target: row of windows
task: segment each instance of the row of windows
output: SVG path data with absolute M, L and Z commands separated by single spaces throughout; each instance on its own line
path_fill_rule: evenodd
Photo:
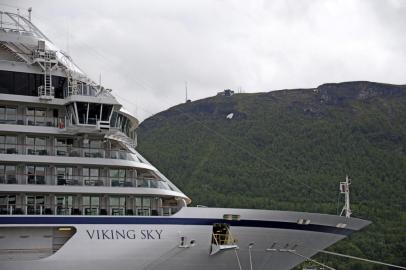
M 142 172 L 138 173 L 136 169 L 112 168 L 93 168 L 85 167 L 81 168 L 71 167 L 59 167 L 51 168 L 46 166 L 36 165 L 26 165 L 23 169 L 23 173 L 16 165 L 4 164 L 0 164 L 0 184 L 24 184 L 47 185 L 95 186 L 131 187 L 148 188 L 171 189 L 169 185 L 150 172 Z
M 23 73 L 19 72 L 5 71 L 0 71 L 0 93 L 7 94 L 23 95 L 32 96 L 38 96 L 38 87 L 43 86 L 44 84 L 44 75 L 42 74 Z M 54 88 L 56 98 L 63 98 L 63 90 L 67 85 L 66 78 L 58 76 L 52 76 L 52 85 Z
M 140 196 L 112 196 L 106 197 L 95 195 L 83 195 L 81 196 L 65 194 L 63 195 L 50 196 L 40 195 L 27 195 L 23 196 L 13 195 L 0 195 L 0 214 L 27 214 L 42 215 L 46 214 L 67 215 L 152 215 L 166 215 L 176 213 L 176 205 L 170 204 L 167 206 L 162 207 L 162 199 L 154 197 Z
M 76 109 L 73 103 L 67 106 L 68 114 L 72 116 L 77 114 L 78 123 L 81 124 L 92 125 L 96 125 L 97 121 L 110 121 L 110 126 L 118 129 L 129 137 L 135 141 L 136 139 L 136 133 L 133 126 L 128 118 L 115 112 L 112 113 L 113 107 L 114 106 L 106 104 L 86 103 L 76 102 Z M 59 117 L 59 113 L 57 109 L 51 111 L 44 108 L 29 107 L 25 109 L 26 111 L 23 119 L 17 119 L 17 107 L 7 106 L 0 106 L 0 123 L 13 124 L 23 124 L 37 126 L 60 126 L 61 122 L 65 122 L 65 117 Z M 72 117 L 73 124 L 76 124 L 76 117 Z
M 0 106 L 0 123 L 9 124 L 23 124 L 35 126 L 56 126 L 58 119 L 63 119 L 58 117 L 59 113 L 58 109 L 51 109 L 32 107 L 26 107 L 24 115 L 20 115 L 23 117 L 18 117 L 17 112 L 18 111 L 17 107 L 9 106 Z
M 113 105 L 108 104 L 88 103 L 80 102 L 76 102 L 72 105 L 77 107 L 76 109 L 70 105 L 70 109 L 68 106 L 68 111 L 72 112 L 78 116 L 79 124 L 96 125 L 97 121 L 109 121 L 113 109 Z
M 118 129 L 129 137 L 135 141 L 136 139 L 136 133 L 130 121 L 126 116 L 118 114 L 117 112 L 114 112 L 112 115 L 110 123 L 110 126 Z
M 63 156 L 80 157 L 105 158 L 131 160 L 138 160 L 126 150 L 124 150 L 117 142 L 88 139 L 78 139 L 74 140 L 73 138 L 55 138 L 54 143 L 55 147 L 50 147 L 51 140 L 47 139 L 47 137 L 37 136 L 26 136 L 24 145 L 19 145 L 17 136 L 13 135 L 0 135 L 0 154 L 17 154 L 40 155 L 52 155 Z

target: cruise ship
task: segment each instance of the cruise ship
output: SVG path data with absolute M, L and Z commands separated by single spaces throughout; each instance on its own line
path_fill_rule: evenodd
M 193 269 L 197 270 L 264 269 L 283 270 L 290 269 L 329 246 L 368 225 L 369 221 L 350 217 L 349 207 L 344 216 L 288 211 L 190 207 L 191 200 L 156 168 L 138 153 L 136 129 L 139 123 L 136 117 L 124 109 L 109 90 L 92 80 L 77 66 L 69 55 L 56 47 L 31 21 L 31 16 L 26 17 L 12 12 L 0 11 L 0 270 L 68 270 L 142 270 Z

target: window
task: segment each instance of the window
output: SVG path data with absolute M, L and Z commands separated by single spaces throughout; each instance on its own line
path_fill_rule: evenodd
M 143 188 L 148 188 L 150 187 L 150 183 L 151 181 L 147 179 L 141 178 L 139 179 L 137 179 L 137 185 L 135 186 Z
M 101 104 L 93 103 L 89 103 L 88 118 L 87 124 L 92 125 L 96 125 L 97 121 L 100 121 L 101 115 Z
M 56 155 L 61 156 L 80 156 L 80 154 L 77 150 L 73 149 L 72 148 L 73 143 L 73 139 L 65 138 L 57 138 L 55 143 L 56 147 Z
M 73 196 L 71 195 L 65 195 L 63 196 L 57 196 L 55 197 L 56 205 L 56 214 L 59 215 L 70 215 L 72 214 L 73 204 Z
M 26 140 L 26 150 L 28 155 L 47 155 L 46 144 L 46 138 L 44 137 L 28 137 L 27 135 Z
M 29 166 L 26 166 L 27 175 L 26 173 L 27 184 L 46 184 L 45 178 L 46 174 L 46 167 L 33 165 L 28 165 Z
M 26 197 L 27 207 L 27 211 L 26 211 L 28 215 L 39 215 L 44 214 L 45 200 L 45 196 L 41 195 L 29 195 L 27 196 Z
M 29 78 L 28 73 L 15 72 L 14 75 L 14 92 L 23 95 L 29 95 Z
M 16 207 L 16 195 L 1 195 L 0 198 L 0 214 L 12 214 Z
M 91 186 L 103 186 L 104 184 L 103 180 L 101 180 L 99 176 L 100 174 L 100 170 L 97 168 L 84 168 L 82 169 L 82 173 L 84 184 L 84 185 Z
M 67 84 L 67 80 L 65 77 L 53 76 L 52 77 L 52 85 L 54 86 L 55 98 L 63 98 L 63 90 L 66 86 Z
M 124 186 L 131 187 L 133 186 L 132 177 L 131 179 L 132 171 L 133 170 L 119 169 L 110 169 L 109 171 L 109 175 L 111 183 L 111 186 Z
M 87 157 L 100 158 L 104 158 L 104 154 L 103 143 L 101 140 L 93 140 L 85 139 L 83 140 L 84 156 Z
M 16 107 L 0 106 L 0 123 L 5 124 L 16 124 L 17 120 L 17 109 Z
M 115 111 L 113 111 L 110 121 L 110 126 L 114 128 L 118 128 L 118 113 Z
M 111 215 L 123 215 L 125 214 L 126 198 L 123 196 L 120 197 L 116 196 L 112 196 L 114 197 L 110 197 L 110 207 Z
M 151 215 L 151 198 L 149 197 L 137 197 L 136 196 L 135 201 L 136 214 L 142 216 L 147 216 Z
M 13 72 L 7 71 L 0 71 L 0 93 L 9 94 L 13 94 L 14 90 L 14 76 Z
M 0 71 L 0 93 L 9 94 L 24 95 L 37 96 L 37 90 L 39 86 L 43 85 L 44 75 L 40 74 L 34 74 L 17 72 L 5 71 Z
M 27 125 L 42 126 L 52 126 L 52 121 L 48 121 L 46 120 L 51 120 L 46 118 L 46 109 L 42 108 L 36 108 L 28 107 L 26 110 L 26 117 Z
M 56 169 L 57 181 L 56 185 L 79 185 L 79 182 L 77 178 L 73 177 L 73 168 L 71 167 L 57 167 Z
M 86 215 L 98 215 L 100 203 L 100 198 L 97 196 L 84 196 L 82 197 L 83 201 L 83 205 L 84 213 Z
M 0 164 L 0 184 L 17 184 L 16 166 L 14 165 L 10 165 Z
M 7 154 L 17 154 L 17 136 L 10 136 L 0 135 L 0 153 L 2 154 L 6 153 Z
M 79 122 L 79 124 L 87 124 L 87 120 L 88 108 L 88 103 L 77 102 L 76 104 L 78 116 Z
M 130 160 L 131 157 L 127 150 L 121 145 L 115 141 L 111 140 L 108 142 L 110 143 L 109 156 L 112 159 L 117 159 Z
M 74 104 L 70 104 L 66 106 L 66 110 L 68 123 L 77 124 L 78 124 L 76 120 L 75 113 L 75 109 L 73 105 Z
M 112 110 L 113 109 L 113 105 L 104 104 L 102 105 L 102 109 L 101 120 L 104 121 L 109 121 Z

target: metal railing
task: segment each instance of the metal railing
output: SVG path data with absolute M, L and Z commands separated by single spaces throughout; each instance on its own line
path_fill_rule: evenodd
M 228 230 L 227 233 L 216 233 L 218 234 L 213 233 L 212 236 L 215 244 L 218 245 L 232 245 L 236 243 L 237 241 L 231 234 Z
M 151 188 L 153 188 L 169 190 L 170 188 L 166 182 L 160 179 L 133 177 L 122 178 L 116 177 L 90 176 L 69 175 L 47 174 L 34 174 L 2 173 L 0 176 L 0 184 L 18 184 L 41 185 L 77 186 L 96 186 L 119 187 Z
M 94 158 L 101 158 L 116 159 L 136 161 L 132 154 L 126 151 L 122 150 L 110 150 L 103 148 L 76 147 L 68 145 L 66 146 L 53 146 L 41 145 L 19 144 L 12 144 L 2 143 L 0 146 L 0 154 L 11 154 L 30 155 L 53 156 L 79 157 Z
M 86 205 L 82 205 L 79 207 L 66 207 L 62 205 L 46 204 L 24 204 L 2 205 L 0 203 L 0 215 L 101 215 L 114 216 L 112 215 L 129 216 L 169 216 L 174 214 L 179 211 L 178 207 L 165 206 L 153 208 L 151 207 L 126 207 L 110 205 L 108 208 L 101 208 L 100 206 Z
M 53 127 L 64 128 L 68 125 L 68 121 L 63 117 L 54 117 L 40 116 L 26 115 L 22 115 L 22 118 L 19 114 L 17 118 L 17 116 L 13 119 L 0 119 L 0 124 L 24 125 L 31 126 L 36 126 Z
M 75 90 L 76 91 L 71 91 L 73 90 L 68 88 L 64 89 L 64 96 L 65 98 L 71 96 L 77 95 L 84 96 L 97 96 L 98 92 L 99 94 L 99 89 L 96 88 L 96 86 L 87 84 L 79 83 L 77 83 Z

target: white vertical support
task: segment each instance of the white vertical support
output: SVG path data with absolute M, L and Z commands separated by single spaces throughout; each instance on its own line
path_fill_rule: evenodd
M 350 188 L 351 180 L 347 174 L 346 178 L 346 181 L 340 183 L 340 192 L 345 194 L 345 203 L 343 208 L 340 214 L 341 217 L 345 211 L 345 217 L 349 219 L 352 213 L 350 206 Z

